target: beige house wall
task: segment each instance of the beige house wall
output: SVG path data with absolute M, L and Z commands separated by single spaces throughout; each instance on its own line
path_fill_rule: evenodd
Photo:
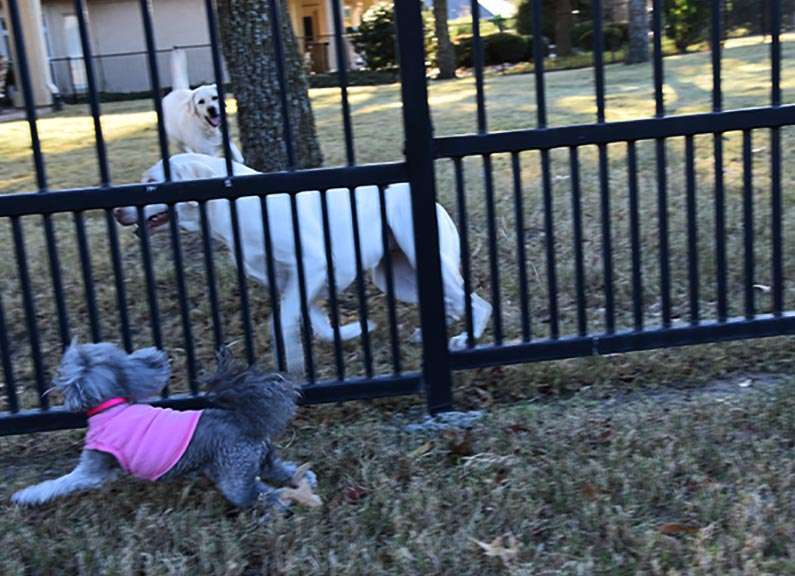
M 102 57 L 94 59 L 98 86 L 101 91 L 124 93 L 149 90 L 149 78 L 139 0 L 87 0 L 93 53 Z M 200 0 L 153 0 L 153 19 L 158 56 L 159 73 L 162 86 L 170 86 L 169 50 L 175 46 L 186 47 L 190 81 L 194 84 L 213 82 L 214 78 L 204 2 Z M 81 88 L 75 85 L 75 78 L 80 79 L 80 64 L 68 58 L 80 55 L 69 51 L 70 42 L 67 36 L 67 19 L 75 14 L 73 0 L 41 0 L 53 58 L 51 65 L 55 81 L 66 94 Z M 304 17 L 312 17 L 315 46 L 310 48 L 314 58 L 313 71 L 335 69 L 336 58 L 332 34 L 333 24 L 330 0 L 290 0 L 288 4 L 290 19 L 299 41 L 299 48 L 304 49 Z
M 28 0 L 17 3 L 19 19 L 26 48 L 26 59 L 30 75 L 32 93 L 35 107 L 51 105 L 54 87 L 49 68 L 45 40 L 41 25 L 42 19 L 42 7 L 39 0 Z M 2 1 L 1 6 L 3 18 L 10 30 L 11 22 L 8 5 Z M 9 36 L 12 60 L 17 60 L 12 30 Z M 20 106 L 24 105 L 21 88 L 15 92 L 15 105 Z

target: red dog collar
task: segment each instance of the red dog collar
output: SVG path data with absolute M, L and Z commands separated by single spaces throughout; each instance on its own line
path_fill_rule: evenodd
M 91 417 L 117 405 L 129 403 L 126 398 L 119 397 L 115 397 L 105 401 L 98 405 L 86 411 L 86 417 Z

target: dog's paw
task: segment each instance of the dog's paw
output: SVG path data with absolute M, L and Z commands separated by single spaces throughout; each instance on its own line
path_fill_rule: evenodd
M 16 505 L 21 506 L 33 506 L 41 504 L 48 499 L 34 486 L 32 486 L 15 492 L 11 497 L 11 502 Z
M 304 473 L 303 478 L 307 480 L 308 483 L 313 490 L 317 488 L 317 478 L 315 473 L 311 470 L 306 470 Z
M 449 344 L 449 350 L 454 351 L 462 350 L 467 348 L 468 342 L 468 336 L 466 333 L 462 333 L 455 336 L 450 339 Z

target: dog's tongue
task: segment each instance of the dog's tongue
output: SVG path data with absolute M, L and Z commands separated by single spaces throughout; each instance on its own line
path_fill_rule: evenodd
M 214 127 L 218 127 L 220 124 L 220 116 L 215 116 L 217 117 L 208 117 L 207 119 L 210 124 Z

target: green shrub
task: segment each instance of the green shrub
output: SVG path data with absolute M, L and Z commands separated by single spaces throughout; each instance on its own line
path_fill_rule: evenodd
M 516 29 L 519 34 L 526 35 L 533 35 L 532 0 L 522 0 L 518 7 L 516 17 Z M 541 26 L 542 34 L 547 38 L 554 38 L 555 34 L 556 10 L 556 0 L 542 0 L 542 21 Z M 590 19 L 592 11 L 592 4 L 591 0 L 571 0 L 572 10 L 578 10 L 577 19 Z M 578 36 L 573 36 L 574 40 Z
M 362 21 L 353 40 L 354 49 L 364 58 L 367 68 L 371 70 L 381 70 L 395 67 L 397 65 L 396 30 L 392 3 L 380 2 L 375 4 L 366 11 L 362 17 Z
M 628 26 L 624 23 L 611 23 L 603 27 L 603 45 L 605 50 L 612 51 L 620 49 L 628 40 Z M 593 50 L 593 25 L 589 22 L 587 27 L 581 26 L 585 30 L 575 37 L 574 43 L 577 47 L 587 51 Z
M 497 33 L 481 37 L 483 48 L 485 65 L 494 65 L 527 61 L 533 58 L 533 41 L 532 36 L 525 36 L 509 33 Z M 455 47 L 458 65 L 462 67 L 470 67 L 474 66 L 473 53 L 473 38 L 469 36 L 461 36 L 456 39 Z M 548 55 L 548 41 L 543 39 L 544 55 Z
M 664 11 L 666 26 L 666 35 L 673 40 L 677 50 L 681 53 L 686 52 L 688 46 L 703 39 L 708 28 L 710 13 L 710 3 L 702 0 L 665 0 Z

